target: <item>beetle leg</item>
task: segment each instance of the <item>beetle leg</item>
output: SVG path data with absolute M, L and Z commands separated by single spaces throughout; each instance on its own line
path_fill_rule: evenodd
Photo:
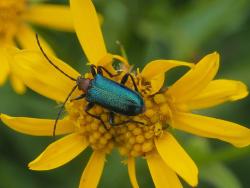
M 90 113 L 89 110 L 90 110 L 94 107 L 95 103 L 88 103 L 86 107 L 85 108 L 85 112 L 90 116 L 100 121 L 101 121 L 101 122 L 104 126 L 107 131 L 108 129 L 108 128 L 104 122 L 101 118 L 101 117 Z
M 107 70 L 107 69 L 102 66 L 98 66 L 97 69 L 97 73 L 103 75 L 103 71 L 107 73 L 109 76 L 109 77 L 113 78 L 112 77 L 118 76 L 122 73 L 120 72 L 116 73 L 118 74 L 113 74 Z
M 88 103 L 86 107 L 85 106 L 85 111 L 86 113 L 94 118 L 99 119 L 99 116 L 94 115 L 89 112 L 89 110 L 91 110 L 94 106 L 96 104 L 92 103 Z
M 91 65 L 90 67 L 91 69 L 91 73 L 93 77 L 95 77 L 97 73 L 101 75 L 103 75 L 103 71 L 107 73 L 109 76 L 109 77 L 113 78 L 112 77 L 118 76 L 123 72 L 118 72 L 117 74 L 113 74 L 107 70 L 107 69 L 102 66 L 100 66 L 96 67 L 95 65 Z
M 120 84 L 121 82 L 122 86 L 123 84 L 124 86 L 127 81 L 129 76 L 131 78 L 134 88 L 138 93 L 138 89 L 136 85 L 135 81 L 133 77 L 130 73 L 126 73 L 121 80 Z
M 115 125 L 114 120 L 114 116 L 115 116 L 114 112 L 111 111 L 109 114 L 109 121 L 110 125 Z
M 130 121 L 130 122 L 139 124 L 144 125 L 144 123 L 139 121 L 131 120 Z
M 84 92 L 83 94 L 82 94 L 79 96 L 70 100 L 70 102 L 77 100 L 79 100 L 87 96 L 86 95 Z
M 92 64 L 91 66 L 90 64 L 90 68 L 92 76 L 95 77 L 97 73 L 95 69 L 96 69 L 96 66 Z

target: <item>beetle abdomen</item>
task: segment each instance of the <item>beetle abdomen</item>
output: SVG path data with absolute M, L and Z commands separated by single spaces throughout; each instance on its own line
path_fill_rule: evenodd
M 144 102 L 140 94 L 120 84 L 106 78 L 98 74 L 97 74 L 95 78 L 91 81 L 91 85 L 86 94 L 86 99 L 88 102 L 92 102 L 101 106 L 111 111 L 121 114 L 129 116 L 132 116 L 137 115 L 143 112 L 144 108 Z

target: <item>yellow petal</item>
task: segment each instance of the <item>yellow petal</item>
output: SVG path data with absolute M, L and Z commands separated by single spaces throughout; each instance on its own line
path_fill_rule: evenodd
M 167 60 L 156 60 L 151 62 L 146 65 L 141 73 L 142 78 L 146 80 L 146 81 L 150 81 L 151 83 L 152 88 L 150 94 L 153 94 L 159 91 L 163 85 L 164 83 L 165 77 L 165 73 L 171 69 L 180 66 L 185 66 L 192 67 L 193 65 L 192 63 L 182 62 L 183 61 Z
M 189 100 L 193 97 L 200 93 L 202 89 L 204 89 L 212 79 L 213 79 L 217 72 L 219 67 L 219 54 L 215 52 L 204 57 L 197 65 L 177 81 L 174 85 L 169 88 L 168 93 L 177 103 L 180 102 L 184 102 Z
M 62 102 L 65 100 L 72 88 L 76 85 L 75 81 L 71 80 L 56 69 L 51 65 L 47 61 L 42 54 L 36 51 L 26 50 L 22 50 L 17 53 L 13 55 L 14 60 L 12 68 L 15 73 L 18 77 L 22 79 L 26 86 L 39 93 L 42 95 L 54 100 Z M 67 74 L 76 79 L 80 74 L 68 65 L 60 60 L 52 56 L 50 56 L 51 61 Z
M 17 50 L 17 48 L 12 45 L 6 45 L 5 48 L 0 48 L 0 56 L 2 57 L 2 61 L 1 62 L 3 66 L 2 67 L 1 66 L 2 70 L 0 70 L 0 73 L 2 73 L 1 77 L 0 75 L 0 80 L 4 81 L 6 78 L 7 74 L 11 75 L 10 76 L 10 81 L 13 88 L 16 92 L 16 93 L 20 94 L 24 94 L 26 90 L 26 88 L 23 82 L 13 71 L 11 66 L 9 65 L 13 63 L 13 59 L 12 54 L 16 52 Z
M 106 55 L 107 53 L 99 22 L 97 14 L 94 6 L 91 0 L 70 0 L 70 7 L 72 12 L 74 23 L 75 28 L 78 38 L 85 53 L 87 57 L 91 64 L 93 64 L 97 65 L 98 61 Z
M 105 153 L 97 151 L 94 151 L 86 167 L 85 168 L 80 181 L 80 185 L 79 188 L 96 188 L 98 185 L 104 167 L 105 159 Z
M 35 4 L 30 6 L 29 9 L 25 15 L 25 19 L 30 22 L 36 24 L 40 25 L 54 29 L 56 29 L 64 31 L 74 31 L 73 21 L 72 18 L 70 9 L 68 6 L 60 5 L 39 4 Z
M 113 59 L 120 61 L 123 65 L 123 70 L 124 68 L 127 69 L 130 67 L 128 60 L 126 58 L 119 55 L 112 55 L 113 57 Z
M 137 182 L 135 167 L 135 162 L 134 158 L 130 158 L 132 157 L 128 158 L 128 169 L 130 181 L 132 185 L 133 188 L 139 188 L 139 186 Z
M 198 182 L 198 170 L 194 162 L 193 161 L 170 133 L 165 133 L 160 137 L 156 139 L 155 140 L 156 147 L 158 152 L 165 163 L 188 183 L 192 186 L 196 186 Z
M 26 88 L 23 81 L 14 74 L 11 74 L 10 77 L 11 84 L 16 93 L 20 94 L 24 94 L 26 90 Z
M 41 50 L 38 47 L 38 45 L 36 39 L 36 34 L 30 26 L 23 24 L 20 28 L 19 26 L 19 31 L 16 36 L 18 42 L 23 49 L 28 49 Z M 51 47 L 50 47 L 44 39 L 40 36 L 39 35 L 39 39 L 42 47 L 47 54 L 51 54 L 51 55 L 55 54 Z
M 158 154 L 151 154 L 145 159 L 147 159 L 147 163 L 155 186 L 157 188 L 182 188 L 180 181 L 174 171 L 168 167 Z
M 249 145 L 250 143 L 250 129 L 247 128 L 232 122 L 222 120 L 214 118 L 198 115 L 187 113 L 175 113 L 177 114 L 173 114 L 172 125 L 175 128 L 200 136 L 219 139 L 232 144 L 237 147 L 244 147 Z
M 73 159 L 77 156 L 84 150 L 85 150 L 88 145 L 87 141 L 86 140 L 81 134 L 75 133 L 66 136 L 55 142 L 54 142 L 47 147 L 43 153 L 38 156 L 35 160 L 29 163 L 29 168 L 32 170 L 48 170 L 56 168 L 61 166 L 67 163 Z
M 0 48 L 0 86 L 4 84 L 9 74 L 10 70 L 7 56 L 6 51 L 6 49 L 4 48 Z
M 14 130 L 22 133 L 25 134 L 36 136 L 51 136 L 53 135 L 53 131 L 54 125 L 55 120 L 45 119 L 32 118 L 22 117 L 12 117 L 1 113 L 0 117 L 1 121 L 7 125 L 9 127 Z M 72 121 L 65 119 L 58 121 L 56 132 L 56 135 L 58 135 L 70 133 L 74 131 L 74 124 Z
M 215 80 L 210 82 L 206 88 L 199 94 L 190 100 L 186 103 L 188 107 L 190 110 L 195 109 L 200 109 L 215 106 L 228 101 L 233 101 L 241 99 L 247 96 L 248 94 L 247 86 L 243 83 L 239 81 L 229 80 Z

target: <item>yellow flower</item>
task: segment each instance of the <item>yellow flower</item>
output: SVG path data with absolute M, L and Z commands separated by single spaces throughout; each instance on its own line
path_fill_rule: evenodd
M 25 92 L 25 87 L 23 82 L 13 72 L 9 62 L 8 56 L 6 52 L 6 47 L 13 46 L 20 46 L 21 48 L 38 49 L 35 40 L 35 32 L 29 24 L 34 24 L 54 29 L 65 31 L 73 31 L 73 26 L 72 19 L 70 13 L 69 7 L 60 5 L 38 4 L 33 4 L 27 0 L 1 0 L 0 3 L 0 63 L 0 86 L 4 84 L 8 76 L 14 89 L 17 93 L 21 94 Z M 42 38 L 41 41 L 43 45 L 49 53 L 53 54 L 53 50 L 49 46 Z
M 29 168 L 33 170 L 50 170 L 63 165 L 74 158 L 89 146 L 93 149 L 93 153 L 82 175 L 79 186 L 93 188 L 97 186 L 103 170 L 106 156 L 116 146 L 119 150 L 121 155 L 127 158 L 128 171 L 131 183 L 134 188 L 139 187 L 136 179 L 135 164 L 135 157 L 145 157 L 156 188 L 177 188 L 182 187 L 178 175 L 192 186 L 196 186 L 198 182 L 198 170 L 195 164 L 173 136 L 171 127 L 195 134 L 200 136 L 219 139 L 230 143 L 238 147 L 243 147 L 250 144 L 250 130 L 235 123 L 204 116 L 192 114 L 191 110 L 211 107 L 229 101 L 234 101 L 246 97 L 248 93 L 246 86 L 241 82 L 230 80 L 213 80 L 219 66 L 219 56 L 216 52 L 206 56 L 195 65 L 185 62 L 170 60 L 156 60 L 149 63 L 142 71 L 138 71 L 132 74 L 145 102 L 146 112 L 132 118 L 137 121 L 143 122 L 144 125 L 132 123 L 120 126 L 111 126 L 107 131 L 101 122 L 93 118 L 85 113 L 86 99 L 66 103 L 67 115 L 59 121 L 56 132 L 57 135 L 68 134 L 48 146 L 42 154 L 29 164 Z M 76 84 L 52 67 L 39 52 L 28 50 L 14 52 L 15 73 L 22 78 L 28 87 L 45 96 L 56 101 L 63 102 L 71 90 Z M 116 72 L 111 65 L 114 58 L 122 61 L 124 65 L 122 74 L 114 79 L 118 82 L 129 69 L 129 65 L 125 59 L 117 55 L 112 55 L 107 52 L 94 7 L 91 0 L 71 0 L 70 3 L 77 35 L 90 64 L 104 66 L 110 71 Z M 40 136 L 52 136 L 54 120 L 22 117 L 12 117 L 1 113 L 1 119 L 8 127 L 25 134 Z M 166 89 L 160 90 L 164 82 L 165 72 L 177 66 L 187 66 L 192 68 L 175 83 Z M 54 63 L 70 76 L 77 78 L 80 74 L 59 59 L 49 56 Z M 95 106 L 90 112 L 101 117 L 105 124 L 109 126 L 108 111 L 100 106 Z M 121 122 L 131 118 L 116 114 L 115 122 Z M 82 94 L 78 91 L 73 94 L 72 98 Z M 133 88 L 132 83 L 128 81 L 127 86 Z M 89 73 L 85 77 L 91 77 Z

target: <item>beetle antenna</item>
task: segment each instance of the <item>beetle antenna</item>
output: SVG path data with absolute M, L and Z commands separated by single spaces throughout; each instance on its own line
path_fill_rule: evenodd
M 76 81 L 76 79 L 70 76 L 62 70 L 56 65 L 51 61 L 43 49 L 39 40 L 38 34 L 36 32 L 36 38 L 38 46 L 40 50 L 49 63 L 59 71 L 63 74 L 70 79 L 74 81 Z
M 59 113 L 58 111 L 57 117 L 54 124 L 53 131 L 53 137 L 55 140 L 55 136 L 57 124 L 60 117 L 62 113 L 67 101 L 68 101 L 70 97 L 73 93 L 77 87 L 77 85 L 75 85 L 72 89 L 70 93 L 69 93 L 67 97 L 63 103 L 63 105 L 61 107 Z

